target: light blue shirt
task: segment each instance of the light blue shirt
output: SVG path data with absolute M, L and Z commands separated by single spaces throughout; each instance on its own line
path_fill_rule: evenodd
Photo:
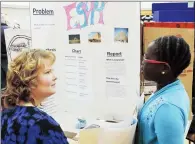
M 185 130 L 188 120 L 188 118 L 190 107 L 189 97 L 188 96 L 183 85 L 180 80 L 177 80 L 158 91 L 146 102 L 140 111 L 138 117 L 139 123 L 138 121 L 139 140 L 139 144 L 184 144 L 184 136 Z

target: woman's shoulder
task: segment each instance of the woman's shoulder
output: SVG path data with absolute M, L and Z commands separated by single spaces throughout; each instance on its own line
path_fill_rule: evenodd
M 33 114 L 31 119 L 37 118 L 36 119 L 36 120 L 34 124 L 32 125 L 32 129 L 37 129 L 35 128 L 42 129 L 43 133 L 50 133 L 51 135 L 55 134 L 53 135 L 57 134 L 55 133 L 59 134 L 63 133 L 63 131 L 60 126 L 58 122 L 51 116 L 45 112 L 41 110 L 38 108 L 34 108 L 35 113 Z
M 60 143 L 67 144 L 67 141 L 62 129 L 61 128 L 59 124 L 50 116 L 46 113 L 38 108 L 34 107 L 24 107 L 18 106 L 12 109 L 6 110 L 2 113 L 4 113 L 2 120 L 1 118 L 2 131 L 3 135 L 3 140 L 6 140 L 7 132 L 12 133 L 13 133 L 19 137 L 22 135 L 22 136 L 26 135 L 23 140 L 25 140 L 26 138 L 27 143 L 35 143 L 38 141 L 42 143 L 42 142 L 49 143 Z M 8 135 L 9 138 L 13 135 Z
M 16 107 L 9 109 L 7 109 L 3 110 L 2 114 L 2 118 L 3 120 L 7 120 L 11 119 L 12 121 L 16 121 L 25 125 L 25 124 L 30 125 L 32 126 L 34 123 L 45 122 L 49 122 L 50 124 L 58 126 L 59 125 L 53 118 L 43 111 L 36 107 L 16 106 Z
M 28 108 L 27 111 L 31 116 L 30 117 L 30 118 L 35 120 L 36 124 L 47 125 L 45 124 L 49 125 L 58 126 L 60 125 L 55 121 L 53 117 L 48 114 L 40 109 L 36 107 L 30 107 L 32 108 Z

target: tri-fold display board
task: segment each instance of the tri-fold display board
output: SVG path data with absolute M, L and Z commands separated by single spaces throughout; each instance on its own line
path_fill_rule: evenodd
M 57 93 L 43 103 L 43 109 L 47 111 L 57 118 L 62 117 L 66 113 L 70 113 L 74 115 L 85 117 L 101 117 L 110 116 L 114 118 L 122 118 L 132 115 L 140 93 L 140 2 L 30 2 L 30 15 L 32 44 L 32 48 L 40 48 L 49 50 L 54 52 L 57 58 L 55 65 L 56 74 L 58 78 L 57 83 Z

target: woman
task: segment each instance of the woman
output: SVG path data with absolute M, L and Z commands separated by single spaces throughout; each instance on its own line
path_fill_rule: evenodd
M 4 109 L 2 113 L 1 122 L 1 144 L 14 144 L 18 143 L 23 144 L 68 144 L 67 139 L 64 134 L 59 124 L 50 116 L 36 107 L 41 104 L 44 99 L 52 95 L 56 92 L 55 88 L 56 80 L 52 67 L 56 59 L 54 54 L 48 51 L 36 49 L 37 50 L 32 50 L 24 51 L 11 62 L 8 68 L 7 81 L 7 86 L 5 94 L 4 102 L 7 106 L 11 105 L 11 108 Z
M 191 56 L 189 46 L 183 38 L 179 38 L 175 36 L 165 36 L 157 39 L 150 43 L 149 45 L 143 61 L 143 67 L 142 67 L 144 78 L 149 81 L 155 81 L 157 84 L 157 90 L 149 99 L 144 105 L 138 115 L 139 121 L 139 144 L 184 144 L 184 134 L 188 119 L 189 109 L 190 107 L 189 98 L 185 89 L 182 83 L 178 78 L 178 77 L 182 72 L 190 64 Z

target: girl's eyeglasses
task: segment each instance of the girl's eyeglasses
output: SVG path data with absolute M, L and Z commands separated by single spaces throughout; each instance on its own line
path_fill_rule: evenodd
M 144 60 L 143 58 L 144 62 L 154 64 L 164 64 L 168 66 L 170 69 L 170 65 L 166 62 L 154 60 L 146 59 L 144 55 Z
M 166 62 L 164 62 L 155 60 L 145 59 L 144 57 L 144 61 L 148 63 L 157 64 L 163 64 L 170 65 Z

